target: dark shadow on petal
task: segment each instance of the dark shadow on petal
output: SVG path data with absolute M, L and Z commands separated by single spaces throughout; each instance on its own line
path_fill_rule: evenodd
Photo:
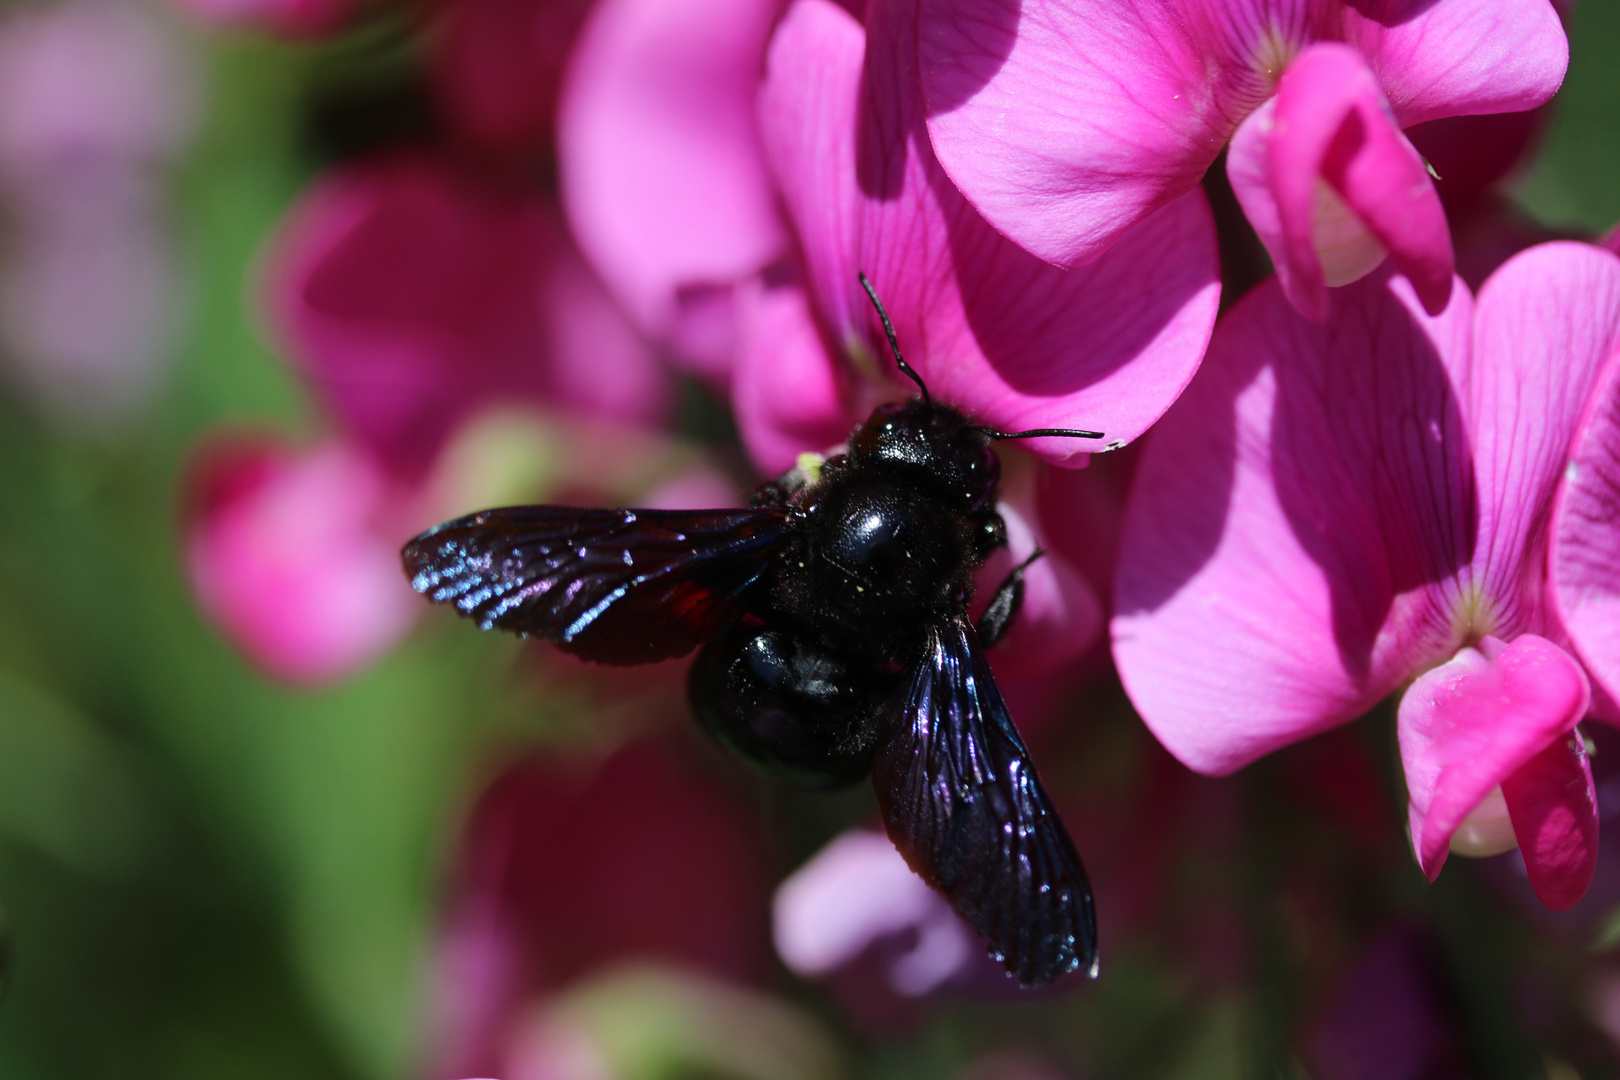
M 981 349 L 998 374 L 1019 394 L 1060 398 L 1091 386 L 1137 359 L 1210 281 L 1184 268 L 1187 262 L 1212 259 L 1214 237 L 1188 229 L 1190 217 L 1171 205 L 1126 231 L 1107 254 L 1088 266 L 1068 271 L 1043 261 L 1000 235 L 972 209 L 935 161 L 930 160 L 930 180 L 938 200 L 948 211 L 952 259 L 965 313 Z M 1104 292 L 1108 302 L 1083 301 Z
M 873 0 L 868 6 L 866 52 L 862 72 L 856 135 L 856 179 L 862 193 L 875 201 L 897 200 L 903 192 L 907 161 L 913 137 L 920 137 L 924 146 L 928 145 L 917 80 L 913 22 L 905 6 L 889 0 Z
M 1325 325 L 1292 319 L 1285 340 L 1277 342 L 1277 399 L 1271 431 L 1271 466 L 1278 499 L 1302 547 L 1322 569 L 1331 589 L 1334 636 L 1346 671 L 1359 680 L 1369 674 L 1372 650 L 1399 597 L 1456 574 L 1472 557 L 1479 514 L 1471 448 L 1455 388 L 1441 358 L 1413 315 L 1389 292 L 1387 270 L 1334 294 L 1334 311 Z
M 1016 43 L 1021 17 L 1021 0 L 919 0 L 918 52 L 928 116 L 949 112 L 969 100 L 1002 68 Z
M 1235 479 L 1238 442 L 1237 401 L 1263 373 L 1265 358 L 1258 354 L 1213 348 L 1182 397 L 1147 435 L 1125 512 L 1120 558 L 1115 580 L 1115 614 L 1120 617 L 1156 611 L 1181 591 L 1212 559 L 1227 528 Z
M 1384 27 L 1392 27 L 1401 25 L 1421 15 L 1436 4 L 1439 0 L 1346 0 L 1346 4 L 1364 17 Z

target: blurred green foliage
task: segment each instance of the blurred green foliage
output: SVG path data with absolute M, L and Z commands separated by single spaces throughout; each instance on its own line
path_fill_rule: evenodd
M 179 576 L 177 479 L 187 447 L 218 422 L 298 429 L 315 423 L 291 374 L 257 336 L 245 304 L 254 260 L 269 228 L 314 167 L 300 137 L 302 95 L 315 58 L 300 49 L 226 40 L 212 46 L 206 124 L 176 186 L 196 297 L 190 342 L 166 399 L 142 427 L 116 432 L 59 430 L 10 399 L 0 401 L 0 896 L 12 937 L 9 995 L 0 1011 L 0 1075 L 11 1077 L 392 1077 L 410 1073 L 419 1027 L 423 963 L 442 837 L 487 697 L 472 684 L 511 654 L 467 648 L 465 639 L 415 640 L 376 670 L 329 692 L 303 693 L 272 687 L 201 623 Z
M 1620 4 L 1612 0 L 1577 0 L 1567 21 L 1572 55 L 1566 80 L 1556 100 L 1554 118 L 1541 151 L 1520 186 L 1525 206 L 1541 221 L 1556 228 L 1574 228 L 1601 235 L 1620 225 L 1620 65 L 1615 62 L 1620 43 Z

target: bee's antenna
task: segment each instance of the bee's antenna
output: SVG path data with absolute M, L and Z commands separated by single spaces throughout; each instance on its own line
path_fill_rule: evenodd
M 895 332 L 889 317 L 873 286 L 865 273 L 861 270 L 858 274 L 858 280 L 870 299 L 879 317 L 890 344 L 893 356 L 900 371 L 915 382 L 919 387 L 926 405 L 931 409 L 932 403 L 928 389 L 922 378 L 902 357 Z
M 1054 429 L 1050 428 L 1034 429 L 1013 433 L 1004 433 L 981 425 L 974 428 L 992 439 L 999 441 L 1041 437 L 1061 437 L 1095 439 L 1101 439 L 1106 436 L 1100 432 L 1077 429 Z

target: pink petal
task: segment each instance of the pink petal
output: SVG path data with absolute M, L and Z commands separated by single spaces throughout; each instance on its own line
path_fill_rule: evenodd
M 1553 512 L 1551 550 L 1549 558 L 1550 596 L 1556 615 L 1594 681 L 1610 699 L 1620 698 L 1620 352 L 1613 353 L 1599 379 L 1574 437 Z
M 477 175 L 424 156 L 401 155 L 352 164 L 329 174 L 306 191 L 285 224 L 268 273 L 271 313 L 289 352 L 348 431 L 400 475 L 413 481 L 423 476 L 451 431 L 472 412 L 491 403 L 512 400 L 551 402 L 618 419 L 652 421 L 667 409 L 667 375 L 625 323 L 569 245 L 552 208 L 534 195 L 508 192 Z
M 1310 1076 L 1319 1080 L 1410 1080 L 1466 1075 L 1451 1001 L 1441 967 L 1427 938 L 1407 928 L 1390 928 L 1381 932 L 1334 977 L 1321 1008 L 1308 1024 L 1303 1047 Z
M 894 319 L 902 348 L 938 397 L 999 428 L 1082 427 L 1103 431 L 1112 442 L 1132 440 L 1160 415 L 1196 370 L 1219 298 L 1211 218 L 1201 192 L 1191 193 L 1135 228 L 1103 259 L 1079 271 L 1062 271 L 1035 258 L 998 234 L 967 205 L 933 160 L 918 99 L 908 5 L 881 0 L 869 13 L 870 45 L 851 16 L 828 0 L 800 0 L 790 8 L 772 44 L 760 109 L 767 150 L 805 255 L 813 299 L 833 338 L 858 364 L 891 370 L 880 327 L 855 277 L 865 269 Z M 1093 448 L 1071 440 L 1040 440 L 1033 451 L 1060 463 Z
M 563 66 L 575 38 L 592 6 L 591 0 L 455 0 L 443 5 L 443 23 L 437 29 L 431 55 L 438 103 L 457 131 L 485 144 L 519 149 L 543 143 L 551 136 Z
M 1603 367 L 1620 349 L 1620 259 L 1587 244 L 1558 242 L 1536 246 L 1510 259 L 1486 282 L 1479 295 L 1467 399 L 1480 493 L 1479 547 L 1474 556 L 1475 581 L 1495 605 L 1490 633 L 1507 637 L 1524 630 L 1540 631 L 1543 617 L 1538 601 L 1545 567 L 1546 526 L 1555 492 L 1572 459 L 1579 477 L 1583 451 L 1572 448 L 1577 436 L 1593 432 L 1581 426 Z M 1571 526 L 1602 548 L 1615 535 L 1613 523 L 1578 525 L 1565 513 L 1565 537 Z M 1560 603 L 1576 595 L 1555 587 Z
M 20 179 L 55 185 L 84 172 L 160 166 L 183 148 L 194 126 L 197 109 L 198 74 L 194 60 L 166 25 L 142 6 L 78 0 L 69 3 L 10 9 L 0 23 L 0 170 L 14 183 Z
M 745 982 L 760 978 L 769 961 L 767 906 L 769 898 L 768 856 L 747 800 L 680 746 L 644 736 L 595 761 L 538 753 L 504 768 L 478 794 L 460 838 L 447 921 L 451 931 L 440 947 L 442 977 L 433 986 L 439 1030 L 435 1075 L 520 1075 L 513 1059 L 514 1026 L 533 999 L 618 962 L 659 961 Z M 504 948 L 504 957 L 476 953 L 490 944 Z
M 1438 318 L 1425 315 L 1404 280 L 1380 274 L 1339 291 L 1326 325 L 1301 320 L 1272 282 L 1255 289 L 1221 322 L 1202 371 L 1146 447 L 1126 512 L 1115 593 L 1114 656 L 1126 688 L 1150 728 L 1176 757 L 1201 772 L 1226 773 L 1286 744 L 1357 717 L 1419 669 L 1455 651 L 1450 581 L 1470 555 L 1472 494 L 1465 432 L 1453 380 L 1467 359 L 1471 303 L 1463 288 Z
M 772 905 L 777 952 L 792 972 L 811 977 L 825 976 L 853 962 L 876 943 L 911 931 L 918 935 L 914 946 L 895 961 L 888 974 L 892 988 L 909 995 L 926 994 L 977 958 L 982 947 L 941 896 L 911 870 L 885 835 L 864 830 L 851 830 L 836 838 L 780 885 Z
M 1228 179 L 1248 221 L 1270 254 L 1284 292 L 1301 312 L 1318 319 L 1326 313 L 1327 293 L 1323 287 L 1352 283 L 1378 267 L 1387 258 L 1387 250 L 1328 185 L 1319 178 L 1314 183 L 1310 209 L 1310 256 L 1298 266 L 1289 257 L 1289 239 L 1285 232 L 1271 168 L 1277 99 L 1270 99 L 1253 112 L 1234 134 L 1227 159 Z
M 318 684 L 351 675 L 388 651 L 411 627 L 421 607 L 400 575 L 397 551 L 402 538 L 384 530 L 376 520 L 394 497 L 373 465 L 347 447 L 331 444 L 301 456 L 257 442 L 241 441 L 210 446 L 199 459 L 192 481 L 194 507 L 186 527 L 186 563 L 198 607 L 255 663 L 272 676 L 296 684 Z
M 1548 0 L 1437 0 L 1431 3 L 1398 0 L 1380 5 L 1345 3 L 1343 36 L 1366 56 L 1403 127 L 1441 117 L 1522 111 L 1548 101 L 1561 84 L 1568 61 L 1568 42 L 1556 11 Z
M 728 368 L 733 344 L 727 296 L 732 285 L 784 255 L 788 243 L 761 152 L 754 109 L 759 70 L 779 0 L 603 0 L 591 17 L 571 60 L 558 121 L 561 183 L 571 226 L 592 263 L 646 332 L 677 345 L 690 358 L 721 374 Z
M 182 282 L 174 241 L 147 178 L 115 171 L 94 183 L 12 193 L 7 209 L 13 217 L 0 258 L 0 346 L 6 375 L 55 415 L 92 426 L 115 423 L 143 412 L 154 400 L 175 353 Z
M 1278 72 L 1315 40 L 1345 40 L 1366 56 L 1402 126 L 1445 116 L 1523 110 L 1546 101 L 1561 82 L 1568 44 L 1547 0 L 1446 0 L 1376 4 L 1154 1 L 1126 5 L 1100 0 L 921 0 L 919 50 L 931 134 L 944 167 L 978 209 L 999 229 L 1033 252 L 1066 266 L 1095 259 L 1124 230 L 1195 184 L 1239 123 L 1271 93 Z
M 1215 56 L 1250 51 L 1243 43 L 1211 42 L 1203 32 L 1213 29 L 1174 0 L 1129 4 L 1083 0 L 984 3 L 980 0 L 920 0 L 917 48 L 930 134 L 945 170 L 992 225 L 1028 250 L 1058 265 L 1084 265 L 1108 250 L 1127 230 L 1194 187 L 1242 118 L 1270 92 L 1259 71 L 1230 72 Z
M 803 289 L 797 286 L 767 287 L 763 282 L 749 282 L 739 288 L 739 341 L 737 370 L 733 382 L 733 404 L 742 440 L 762 473 L 773 476 L 793 467 L 801 453 L 822 453 L 846 439 L 856 419 L 848 408 L 846 378 L 827 351 Z
M 224 28 L 246 27 L 296 39 L 313 39 L 327 36 L 342 28 L 352 13 L 352 0 L 170 0 L 178 10 L 198 20 Z
M 1569 800 L 1557 798 L 1553 789 L 1568 777 L 1544 759 L 1520 777 L 1519 771 L 1549 747 L 1571 757 L 1564 744 L 1587 709 L 1591 698 L 1585 676 L 1569 654 L 1543 637 L 1522 635 L 1504 648 L 1494 639 L 1485 639 L 1492 657 L 1470 647 L 1416 680 L 1400 701 L 1397 726 L 1409 793 L 1413 845 L 1426 876 L 1433 881 L 1443 866 L 1453 832 L 1493 788 L 1503 784 L 1519 841 L 1535 841 L 1551 881 L 1571 866 Z M 1583 748 L 1581 758 L 1591 826 L 1583 835 L 1596 842 L 1596 810 Z M 1591 878 L 1588 864 L 1581 893 Z
M 1325 180 L 1412 281 L 1430 314 L 1439 314 L 1452 288 L 1453 258 L 1446 216 L 1420 157 L 1396 127 L 1373 74 L 1355 49 L 1337 44 L 1317 44 L 1306 49 L 1294 59 L 1280 81 L 1269 147 L 1268 176 L 1277 206 L 1284 245 L 1272 255 L 1279 264 L 1287 264 L 1290 299 L 1309 317 L 1322 318 L 1326 310 L 1323 267 L 1317 248 L 1318 187 Z
M 1037 547 L 1046 553 L 1026 568 L 1024 575 L 1024 599 L 1018 614 L 1004 636 L 990 652 L 994 672 L 1001 684 L 1069 668 L 1096 643 L 1105 623 L 1101 601 L 1091 583 L 1049 542 L 1038 534 L 1033 489 L 1009 490 L 1015 485 L 1004 485 L 998 508 L 1007 526 L 1009 546 L 991 557 L 977 574 L 976 618 L 1013 567 L 1024 562 Z
M 1578 730 L 1550 744 L 1503 781 L 1502 787 L 1532 888 L 1547 907 L 1555 912 L 1569 909 L 1585 895 L 1594 878 L 1598 845 L 1598 816 L 1595 789 L 1584 741 Z

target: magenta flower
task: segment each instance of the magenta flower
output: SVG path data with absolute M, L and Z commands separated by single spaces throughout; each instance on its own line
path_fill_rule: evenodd
M 438 6 L 438 22 L 431 40 L 430 63 L 440 110 L 458 133 L 485 147 L 531 152 L 551 139 L 562 70 L 570 48 L 592 5 L 592 0 L 443 0 Z
M 888 945 L 882 976 L 890 990 L 908 998 L 926 994 L 974 968 L 983 957 L 983 947 L 975 932 L 957 917 L 947 902 L 913 872 L 888 838 L 881 833 L 858 828 L 839 835 L 779 886 L 773 903 L 774 937 L 780 959 L 798 975 L 811 978 L 825 977 Z
M 179 10 L 201 22 L 221 28 L 248 28 L 294 39 L 309 39 L 322 37 L 338 31 L 349 19 L 358 5 L 352 0 L 170 0 Z
M 1106 256 L 1076 271 L 1045 264 L 1003 237 L 979 216 L 941 171 L 929 146 L 917 73 L 912 4 L 873 0 L 866 30 L 832 0 L 797 0 L 785 14 L 770 47 L 759 109 L 767 156 L 802 253 L 808 302 L 774 298 L 770 334 L 755 334 L 738 359 L 736 406 L 752 445 L 768 465 L 783 458 L 789 442 L 773 447 L 749 426 L 753 417 L 784 414 L 845 430 L 870 402 L 838 391 L 850 372 L 892 371 L 880 327 L 856 277 L 864 269 L 889 309 L 908 359 L 926 378 L 933 394 L 1000 430 L 1080 426 L 1104 431 L 1113 446 L 1131 441 L 1156 420 L 1194 373 L 1207 341 L 1220 291 L 1208 208 L 1200 191 L 1190 191 L 1126 231 Z M 1048 460 L 1078 464 L 1092 446 L 1070 439 L 1033 440 L 1031 450 Z M 895 382 L 874 391 L 892 398 Z
M 538 193 L 508 189 L 478 173 L 426 155 L 397 155 L 344 166 L 310 187 L 290 214 L 269 265 L 269 308 L 290 354 L 341 426 L 396 474 L 412 482 L 423 478 L 450 434 L 472 414 L 497 402 L 546 404 L 616 420 L 647 422 L 662 418 L 669 403 L 668 374 L 630 327 L 569 243 L 554 210 Z
M 569 243 L 552 206 L 532 191 L 505 187 L 470 169 L 422 155 L 397 155 L 354 164 L 328 175 L 306 192 L 289 217 L 269 264 L 269 307 L 294 360 L 327 408 L 341 434 L 305 455 L 262 444 L 203 448 L 186 528 L 188 569 L 199 606 L 250 659 L 274 677 L 306 685 L 350 675 L 388 651 L 414 623 L 417 607 L 398 575 L 398 546 L 427 522 L 485 499 L 519 495 L 500 486 L 501 457 L 511 451 L 497 423 L 469 424 L 498 410 L 543 409 L 580 462 L 547 465 L 547 479 L 559 485 L 640 487 L 657 477 L 666 445 L 623 425 L 662 417 L 668 405 L 669 375 L 628 324 Z M 623 457 L 651 452 L 655 464 L 626 468 Z M 444 453 L 452 439 L 465 433 L 457 453 Z M 532 478 L 534 461 L 518 471 Z
M 389 523 L 399 496 L 368 457 L 335 442 L 300 454 L 263 439 L 236 439 L 203 445 L 191 475 L 184 549 L 186 571 L 200 609 L 246 657 L 272 677 L 298 685 L 317 685 L 349 674 L 391 649 L 414 624 L 420 607 L 400 580 L 397 550 L 415 522 Z
M 469 816 L 456 860 L 453 889 L 440 942 L 437 987 L 436 1076 L 518 1075 L 518 1031 L 525 1006 L 613 963 L 653 959 L 744 982 L 759 980 L 766 968 L 767 858 L 745 801 L 677 746 L 646 737 L 596 762 L 537 755 L 503 770 L 481 793 Z
M 1390 1077 L 1461 1077 L 1469 1074 L 1457 1035 L 1457 1025 L 1432 944 L 1416 930 L 1396 927 L 1381 932 L 1334 978 L 1323 1004 L 1308 1026 L 1304 1055 L 1312 1076 L 1328 1080 L 1377 1080 Z
M 1126 5 L 1097 0 L 922 0 L 918 38 L 930 131 L 944 168 L 991 223 L 1031 251 L 1059 265 L 1085 265 L 1115 245 L 1130 227 L 1191 189 L 1229 143 L 1228 171 L 1239 200 L 1271 254 L 1290 302 L 1315 319 L 1325 315 L 1328 287 L 1354 281 L 1390 254 L 1431 314 L 1443 308 L 1451 285 L 1452 256 L 1444 215 L 1423 163 L 1400 129 L 1442 117 L 1526 110 L 1545 102 L 1561 84 L 1568 44 L 1549 0 L 1391 0 L 1371 4 L 1334 0 L 1153 1 Z
M 185 51 L 138 4 L 82 1 L 13 11 L 0 20 L 0 207 L 7 225 L 0 266 L 0 348 L 10 375 L 53 412 L 96 424 L 124 418 L 150 403 L 175 348 L 181 287 L 164 192 L 164 173 L 188 140 L 195 111 L 195 72 Z
M 1513 257 L 1473 297 L 1459 284 L 1441 315 L 1426 316 L 1407 281 L 1385 274 L 1347 289 L 1325 326 L 1300 320 L 1270 283 L 1245 299 L 1219 328 L 1203 371 L 1147 450 L 1128 509 L 1113 625 L 1115 656 L 1128 691 L 1150 728 L 1183 762 L 1205 773 L 1227 773 L 1276 748 L 1355 718 L 1404 686 L 1398 717 L 1414 848 L 1431 881 L 1451 846 L 1474 854 L 1518 843 L 1541 900 L 1559 910 L 1577 901 L 1591 880 L 1597 825 L 1590 773 L 1576 723 L 1588 712 L 1620 720 L 1611 698 L 1620 687 L 1620 609 L 1617 605 L 1616 365 L 1620 359 L 1620 259 L 1588 245 L 1554 242 Z
M 763 156 L 755 115 L 755 96 L 767 41 L 781 0 L 603 0 L 592 14 L 570 60 L 558 121 L 558 153 L 564 204 L 580 246 L 644 332 L 671 346 L 694 369 L 722 381 L 729 372 L 737 338 L 734 290 L 788 254 L 789 242 Z

